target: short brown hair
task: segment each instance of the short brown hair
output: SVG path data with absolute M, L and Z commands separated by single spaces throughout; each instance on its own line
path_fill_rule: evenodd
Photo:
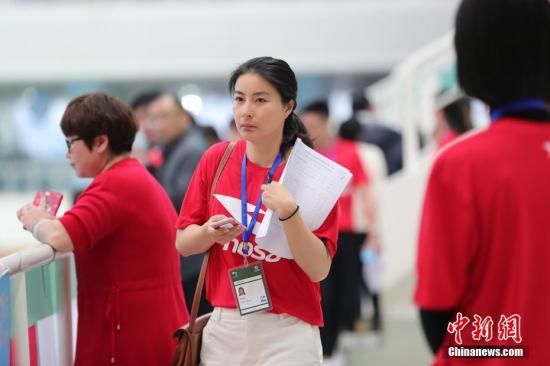
M 91 149 L 93 145 L 93 139 L 97 136 L 104 134 L 108 136 L 109 140 L 109 147 L 111 152 L 116 155 L 131 151 L 133 142 L 138 129 L 137 122 L 133 113 L 129 107 L 118 98 L 102 93 L 89 93 L 77 97 L 70 101 L 65 111 L 61 120 L 61 128 L 65 136 L 77 136 L 83 139 L 89 148 Z

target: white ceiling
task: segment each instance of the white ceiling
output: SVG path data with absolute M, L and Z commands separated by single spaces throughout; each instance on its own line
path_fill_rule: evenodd
M 194 1 L 185 3 L 167 2 L 90 2 L 45 4 L 20 2 L 16 5 L 0 5 L 0 82 L 39 81 L 52 81 L 76 79 L 97 79 L 120 80 L 224 76 L 239 63 L 251 57 L 269 55 L 286 59 L 297 72 L 320 73 L 375 72 L 388 70 L 406 55 L 435 39 L 452 28 L 454 14 L 458 1 L 444 0 L 327 1 L 315 2 L 243 2 L 231 0 L 213 0 L 205 3 Z

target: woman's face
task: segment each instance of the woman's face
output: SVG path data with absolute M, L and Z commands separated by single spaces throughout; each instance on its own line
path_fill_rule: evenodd
M 89 149 L 84 140 L 81 139 L 77 136 L 67 137 L 68 150 L 66 156 L 71 166 L 75 170 L 75 174 L 79 177 L 94 177 L 101 172 L 104 163 L 98 151 L 102 150 L 101 145 L 100 137 L 95 137 L 92 150 Z
M 268 82 L 259 75 L 255 73 L 247 73 L 242 75 L 237 79 L 234 90 L 233 99 L 233 112 L 237 128 L 241 137 L 246 140 L 258 143 L 273 141 L 281 142 L 285 119 L 291 114 L 294 103 L 293 101 L 283 105 L 281 97 L 277 90 Z

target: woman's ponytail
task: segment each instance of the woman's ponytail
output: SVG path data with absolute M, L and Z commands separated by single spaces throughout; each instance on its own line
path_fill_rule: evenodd
M 283 137 L 280 149 L 280 151 L 286 154 L 289 150 L 294 144 L 297 138 L 300 138 L 307 146 L 312 147 L 313 145 L 311 140 L 308 135 L 306 127 L 296 114 L 292 112 L 285 121 L 283 132 Z

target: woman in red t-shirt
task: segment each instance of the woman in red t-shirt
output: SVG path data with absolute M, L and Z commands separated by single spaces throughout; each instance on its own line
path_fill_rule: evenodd
M 75 205 L 60 218 L 50 215 L 43 205 L 39 207 L 28 204 L 18 211 L 18 217 L 37 240 L 49 244 L 57 251 L 74 251 L 77 281 L 78 320 L 75 365 L 165 365 L 171 362 L 175 348 L 172 331 L 189 320 L 181 286 L 178 254 L 174 247 L 176 213 L 168 196 L 140 162 L 129 156 L 138 125 L 132 112 L 120 99 L 100 93 L 92 93 L 77 97 L 70 102 L 61 120 L 61 127 L 66 138 L 68 158 L 78 177 L 94 177 L 93 181 L 85 191 L 81 193 Z
M 278 183 L 291 149 L 298 136 L 306 143 L 310 143 L 306 130 L 295 114 L 297 91 L 297 82 L 294 74 L 286 62 L 268 57 L 250 59 L 232 73 L 229 86 L 233 99 L 233 110 L 237 128 L 243 140 L 238 141 L 228 160 L 212 195 L 209 191 L 216 169 L 228 143 L 216 144 L 205 153 L 193 177 L 183 203 L 178 223 L 177 247 L 181 254 L 190 255 L 211 250 L 206 281 L 207 297 L 216 310 L 204 330 L 201 362 L 206 365 L 242 365 L 318 365 L 323 360 L 318 327 L 323 325 L 320 298 L 319 282 L 328 274 L 333 256 L 336 250 L 337 224 L 337 209 L 333 209 L 321 227 L 313 231 L 306 226 L 294 198 L 282 184 Z M 250 290 L 245 288 L 246 295 L 237 296 L 238 287 L 229 277 L 229 271 L 244 265 L 244 259 L 262 267 L 265 283 L 271 302 L 271 310 L 241 316 Z M 253 233 L 254 225 L 242 225 L 257 218 L 259 223 L 269 208 L 281 220 L 293 259 L 281 258 L 256 244 Z M 229 228 L 214 228 L 212 224 L 229 216 L 240 218 L 241 223 Z

